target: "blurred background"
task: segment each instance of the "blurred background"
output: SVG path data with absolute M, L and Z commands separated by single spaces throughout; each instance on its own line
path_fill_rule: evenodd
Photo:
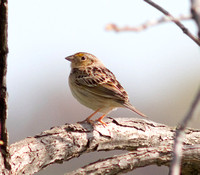
M 105 26 L 109 23 L 115 23 L 121 27 L 126 26 L 137 26 L 149 20 L 161 18 L 163 15 L 155 9 L 142 1 L 100 0 L 77 0 L 71 1 L 61 0 L 57 1 L 49 0 L 20 0 L 16 1 L 12 0 L 9 3 L 9 43 L 8 74 L 7 79 L 9 98 L 9 114 L 7 123 L 10 137 L 10 144 L 23 139 L 28 136 L 33 136 L 51 127 L 81 121 L 91 114 L 91 110 L 83 106 L 72 97 L 68 84 L 68 78 L 70 71 L 70 64 L 63 58 L 76 52 L 82 51 L 91 53 L 97 56 L 115 75 L 129 94 L 131 103 L 148 116 L 150 120 L 172 126 L 176 126 L 181 120 L 186 113 L 199 85 L 200 73 L 200 51 L 198 46 L 189 38 L 175 25 L 171 23 L 167 23 L 152 27 L 139 33 L 129 32 L 118 33 L 105 31 Z M 121 152 L 115 151 L 116 152 L 98 153 L 92 153 L 81 156 L 63 164 L 59 165 L 53 165 L 36 174 L 38 175 L 51 175 L 55 174 L 59 175 L 71 171 L 88 163 Z M 170 0 L 166 1 L 160 0 L 156 2 L 167 9 L 175 16 L 190 13 L 190 0 Z M 139 169 L 130 173 L 135 175 L 154 174 L 168 174 L 168 168 L 164 167 L 151 166 Z M 111 117 L 140 117 L 130 111 L 125 109 L 119 109 L 110 114 Z M 200 108 L 198 108 L 193 119 L 190 123 L 190 127 L 199 128 L 200 118 Z M 183 22 L 189 29 L 192 33 L 196 34 L 197 30 L 193 20 Z

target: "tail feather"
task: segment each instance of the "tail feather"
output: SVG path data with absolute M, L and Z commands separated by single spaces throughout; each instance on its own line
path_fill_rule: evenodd
M 124 104 L 124 106 L 131 110 L 139 115 L 143 117 L 147 117 L 147 116 L 138 110 L 133 106 L 130 104 Z

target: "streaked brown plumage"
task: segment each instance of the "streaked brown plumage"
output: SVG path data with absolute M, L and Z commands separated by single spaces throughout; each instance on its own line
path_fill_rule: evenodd
M 83 52 L 79 52 L 71 56 L 66 57 L 67 60 L 71 62 L 71 72 L 69 78 L 69 85 L 72 93 L 75 98 L 82 104 L 94 110 L 95 112 L 89 116 L 86 120 L 90 123 L 90 118 L 98 112 L 104 113 L 98 120 L 100 122 L 105 125 L 106 125 L 102 120 L 109 112 L 116 108 L 121 107 L 125 107 L 131 110 L 144 117 L 145 115 L 132 106 L 129 101 L 128 94 L 117 80 L 114 74 L 103 65 L 94 55 L 87 53 Z

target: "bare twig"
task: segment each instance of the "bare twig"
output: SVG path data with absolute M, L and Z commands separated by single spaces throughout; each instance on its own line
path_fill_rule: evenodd
M 180 124 L 177 129 L 176 133 L 176 137 L 174 143 L 174 155 L 172 163 L 170 169 L 169 174 L 172 175 L 179 175 L 180 173 L 180 167 L 182 154 L 183 150 L 182 149 L 183 145 L 184 131 L 186 127 L 187 126 L 189 121 L 190 121 L 197 106 L 199 101 L 200 101 L 200 87 L 198 91 L 198 92 L 192 103 L 190 108 L 188 112 L 181 123 Z
M 166 10 L 157 4 L 150 0 L 144 0 L 144 1 L 154 7 L 161 12 L 170 18 L 171 18 L 171 19 L 183 32 L 184 33 L 193 40 L 196 44 L 200 46 L 200 39 L 195 37 L 180 21 L 176 20 L 176 18 L 175 18 Z
M 10 169 L 9 160 L 9 155 L 7 145 L 8 147 L 8 138 L 6 126 L 7 112 L 7 88 L 6 81 L 7 65 L 7 61 L 8 47 L 7 40 L 8 16 L 8 7 L 7 9 L 8 4 L 7 0 L 1 0 L 0 3 L 0 149 L 2 154 L 4 158 L 4 163 L 6 168 L 9 169 Z
M 198 29 L 198 36 L 200 39 L 200 0 L 191 0 L 191 11 L 193 18 L 195 21 L 197 25 Z
M 138 26 L 132 27 L 127 26 L 125 27 L 119 27 L 115 24 L 109 24 L 106 26 L 106 30 L 110 31 L 111 30 L 115 31 L 116 32 L 123 32 L 128 31 L 135 32 L 139 32 L 153 26 L 167 22 L 171 22 L 173 20 L 167 16 L 164 16 L 159 19 L 150 20 Z M 191 19 L 191 15 L 179 15 L 181 16 L 174 18 L 178 21 L 187 20 Z

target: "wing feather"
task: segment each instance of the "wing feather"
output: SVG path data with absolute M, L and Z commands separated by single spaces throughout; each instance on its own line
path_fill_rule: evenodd
M 96 68 L 98 67 L 87 67 L 89 68 L 83 70 L 75 68 L 71 71 L 73 71 L 72 74 L 75 75 L 75 81 L 76 85 L 83 87 L 89 92 L 99 96 L 101 96 L 105 98 L 115 99 L 117 101 L 126 102 L 130 101 L 128 99 L 128 95 L 124 89 L 121 85 L 116 79 L 116 78 L 112 72 L 106 68 L 104 67 Z

